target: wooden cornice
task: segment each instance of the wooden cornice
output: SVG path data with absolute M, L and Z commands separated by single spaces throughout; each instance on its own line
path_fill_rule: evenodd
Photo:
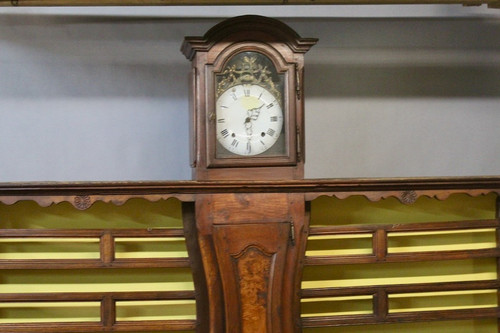
M 215 44 L 224 39 L 233 41 L 231 42 L 248 39 L 248 30 L 258 31 L 264 34 L 271 40 L 276 40 L 287 44 L 295 53 L 306 53 L 319 40 L 315 38 L 302 38 L 293 30 L 287 25 L 277 20 L 266 17 L 254 15 L 244 15 L 225 20 L 211 28 L 203 37 L 186 37 L 180 49 L 189 61 L 193 59 L 195 53 L 199 51 L 206 52 Z
M 210 1 L 204 0 L 0 0 L 0 6 L 21 6 L 25 7 L 36 6 L 166 6 L 215 5 L 352 5 L 367 4 L 371 5 L 384 4 L 460 4 L 468 6 L 475 6 L 485 4 L 493 8 L 500 8 L 500 1 L 496 0 L 239 0 L 235 1 L 231 0 L 214 0 Z
M 94 203 L 98 201 L 107 202 L 120 205 L 133 198 L 141 198 L 151 201 L 165 200 L 171 198 L 176 198 L 182 201 L 194 201 L 197 195 L 225 193 L 303 193 L 306 200 L 312 200 L 322 195 L 333 196 L 341 199 L 356 195 L 364 196 L 370 200 L 375 201 L 385 198 L 394 197 L 407 204 L 413 203 L 421 196 L 433 197 L 442 200 L 453 194 L 460 193 L 476 196 L 491 193 L 500 193 L 500 177 L 451 177 L 449 178 L 394 178 L 340 179 L 315 179 L 288 181 L 216 181 L 209 182 L 189 181 L 142 182 L 72 182 L 67 183 L 53 182 L 27 183 L 0 183 L 0 202 L 10 205 L 20 201 L 34 201 L 43 206 L 64 202 L 68 202 L 79 209 L 87 209 Z

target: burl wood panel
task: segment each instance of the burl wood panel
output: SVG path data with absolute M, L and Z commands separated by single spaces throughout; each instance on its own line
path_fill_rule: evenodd
M 230 225 L 218 225 L 214 227 L 214 237 L 218 263 L 221 268 L 221 275 L 224 293 L 227 332 L 240 332 L 244 333 L 265 332 L 281 332 L 280 323 L 272 318 L 280 318 L 280 297 L 283 286 L 283 273 L 290 229 L 288 222 L 281 223 Z

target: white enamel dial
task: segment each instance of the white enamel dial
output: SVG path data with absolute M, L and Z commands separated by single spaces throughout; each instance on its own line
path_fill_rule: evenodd
M 281 133 L 283 125 L 283 113 L 280 104 L 276 99 L 274 95 L 264 88 L 258 85 L 245 84 L 243 85 L 237 85 L 227 90 L 219 96 L 216 102 L 216 130 L 218 142 L 226 149 L 235 154 L 243 156 L 252 156 L 260 154 L 271 148 L 277 141 Z

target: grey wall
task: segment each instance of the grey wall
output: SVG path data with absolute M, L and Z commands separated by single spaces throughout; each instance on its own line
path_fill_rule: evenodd
M 500 10 L 447 6 L 291 7 L 226 7 L 196 8 L 196 17 L 186 17 L 186 8 L 5 8 L 0 10 L 0 181 L 157 180 L 189 179 L 187 83 L 189 64 L 179 51 L 184 35 L 201 35 L 224 16 L 252 13 L 280 17 L 305 37 L 317 37 L 321 40 L 306 56 L 306 137 L 307 151 L 306 178 L 500 175 Z

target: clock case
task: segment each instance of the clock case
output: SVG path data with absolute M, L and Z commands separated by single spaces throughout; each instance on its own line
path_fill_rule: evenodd
M 316 43 L 317 39 L 300 37 L 297 33 L 285 24 L 277 20 L 259 16 L 247 15 L 226 20 L 213 27 L 202 37 L 186 37 L 181 48 L 182 53 L 192 62 L 192 71 L 190 81 L 190 129 L 191 165 L 193 169 L 193 179 L 200 180 L 259 180 L 302 179 L 304 175 L 304 107 L 303 82 L 304 54 Z M 284 119 L 284 154 L 244 156 L 232 155 L 228 157 L 217 156 L 216 121 L 216 80 L 229 60 L 242 52 L 256 52 L 262 54 L 271 60 L 278 73 L 284 77 L 282 91 L 282 107 Z

